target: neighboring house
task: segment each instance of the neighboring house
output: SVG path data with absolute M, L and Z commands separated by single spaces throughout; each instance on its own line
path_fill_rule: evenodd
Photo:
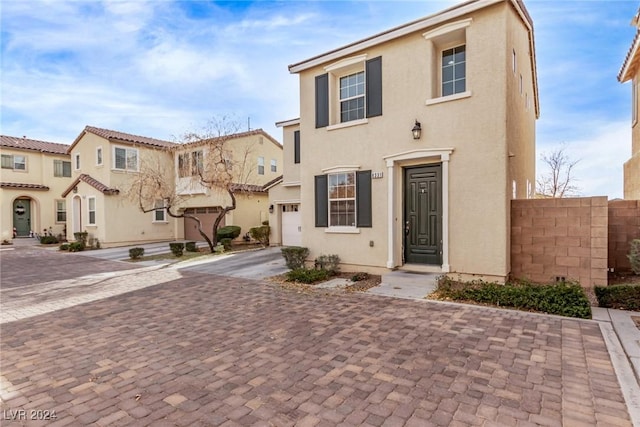
M 310 260 L 322 254 L 338 254 L 345 270 L 382 272 L 396 267 L 501 280 L 510 273 L 510 200 L 533 197 L 535 177 L 535 122 L 539 114 L 533 23 L 523 3 L 518 0 L 480 0 L 470 1 L 289 66 L 300 79 L 300 118 L 277 123 L 283 128 L 285 165 L 282 180 L 270 188 L 270 203 L 274 205 L 272 243 L 277 244 L 300 244 L 310 249 Z
M 234 176 L 237 208 L 227 213 L 221 225 L 236 225 L 241 227 L 243 235 L 251 228 L 259 226 L 268 219 L 269 197 L 264 185 L 282 175 L 283 153 L 282 145 L 261 129 L 257 129 L 210 140 L 184 144 L 175 147 L 176 191 L 179 196 L 186 197 L 180 205 L 186 214 L 192 214 L 202 221 L 203 228 L 209 235 L 216 218 L 223 207 L 231 204 L 228 193 L 219 189 L 206 188 L 198 182 L 198 168 L 205 166 L 210 154 L 209 149 L 221 141 L 224 148 L 224 160 Z M 184 218 L 184 238 L 190 240 L 203 240 L 193 219 Z
M 193 177 L 199 163 L 207 160 L 206 142 L 181 144 L 110 130 L 87 126 L 76 139 L 69 149 L 72 166 L 73 180 L 62 193 L 69 207 L 68 238 L 72 241 L 74 232 L 87 231 L 91 237 L 99 240 L 102 246 L 110 246 L 176 239 L 203 240 L 195 230 L 193 220 L 171 217 L 162 209 L 143 213 L 137 201 L 126 194 L 131 187 L 134 174 L 138 174 L 145 165 L 156 168 L 175 178 L 176 193 L 185 197 L 180 204 L 180 211 L 193 214 L 203 220 L 206 232 L 210 235 L 214 217 L 229 196 L 223 191 L 207 189 L 195 184 Z M 244 171 L 243 192 L 238 195 L 237 208 L 226 215 L 224 224 L 241 226 L 245 232 L 268 218 L 268 197 L 262 186 L 274 178 L 282 164 L 282 147 L 262 129 L 228 136 L 226 146 L 230 147 L 229 162 L 235 164 L 244 152 L 250 156 L 247 160 L 248 169 Z M 158 199 L 158 206 L 162 206 L 164 200 Z
M 0 198 L 1 214 L 0 231 L 2 240 L 12 240 L 14 228 L 18 238 L 36 234 L 51 233 L 55 235 L 64 234 L 67 215 L 67 203 L 61 195 L 72 180 L 70 158 L 67 153 L 68 145 L 3 135 L 0 139 L 1 154 L 0 185 Z
M 618 78 L 619 82 L 623 83 L 628 81 L 632 81 L 632 139 L 631 156 L 629 160 L 624 163 L 624 199 L 636 199 L 640 200 L 640 126 L 638 123 L 638 110 L 640 106 L 640 95 L 638 87 L 640 84 L 640 75 L 639 71 L 640 59 L 640 9 L 630 24 L 637 28 L 636 34 L 619 73 Z

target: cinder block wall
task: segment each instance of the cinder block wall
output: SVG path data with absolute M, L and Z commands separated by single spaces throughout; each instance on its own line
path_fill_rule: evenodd
M 584 288 L 607 284 L 607 240 L 608 216 L 607 197 L 588 197 L 586 198 L 541 199 L 513 200 L 511 212 L 511 275 L 516 278 L 523 278 L 542 283 L 554 283 L 558 277 L 568 280 L 578 280 Z
M 630 244 L 633 239 L 640 239 L 640 200 L 615 200 L 609 202 L 608 207 L 609 219 L 608 242 L 608 267 L 617 271 L 629 271 L 631 270 L 629 261 L 627 257 L 630 249 Z

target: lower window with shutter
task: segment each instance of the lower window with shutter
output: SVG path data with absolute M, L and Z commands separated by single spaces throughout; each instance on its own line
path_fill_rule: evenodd
M 371 192 L 371 170 L 367 171 L 352 171 L 335 173 L 324 175 L 315 176 L 315 227 L 372 227 Z

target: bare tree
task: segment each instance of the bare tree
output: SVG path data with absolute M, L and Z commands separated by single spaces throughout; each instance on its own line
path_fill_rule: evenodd
M 565 153 L 565 147 L 561 147 L 556 149 L 549 153 L 542 153 L 541 158 L 542 162 L 546 165 L 548 172 L 542 175 L 537 179 L 536 186 L 536 192 L 538 197 L 545 197 L 560 198 L 578 195 L 580 189 L 575 184 L 576 179 L 573 174 L 575 165 L 581 160 L 573 160 Z
M 231 149 L 230 141 L 240 128 L 239 122 L 225 116 L 211 119 L 201 131 L 187 132 L 180 139 L 181 143 L 170 150 L 172 156 L 183 154 L 178 163 L 178 176 L 186 179 L 178 179 L 172 174 L 167 174 L 158 156 L 141 159 L 140 171 L 132 181 L 127 193 L 130 199 L 136 200 L 142 212 L 165 210 L 170 217 L 190 219 L 196 222 L 198 231 L 207 243 L 212 253 L 217 243 L 217 230 L 225 215 L 237 207 L 237 194 L 249 191 L 249 182 L 254 168 L 251 160 L 252 144 L 247 144 Z M 196 215 L 186 212 L 183 208 L 186 200 L 193 197 L 190 192 L 184 190 L 181 186 L 204 189 L 219 196 L 221 206 L 211 230 L 204 230 L 201 219 Z M 188 143 L 189 151 L 182 152 Z

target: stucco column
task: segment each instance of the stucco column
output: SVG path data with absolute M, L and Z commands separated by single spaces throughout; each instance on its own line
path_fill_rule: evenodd
M 442 172 L 443 176 L 442 183 L 442 233 L 443 239 L 442 252 L 442 272 L 445 273 L 450 271 L 449 258 L 449 153 L 444 153 L 441 155 L 442 165 Z
M 395 223 L 394 218 L 395 210 L 394 173 L 394 160 L 387 160 L 387 164 L 388 200 L 387 207 L 388 205 L 388 253 L 387 268 L 394 268 L 395 266 L 394 258 L 395 248 Z

